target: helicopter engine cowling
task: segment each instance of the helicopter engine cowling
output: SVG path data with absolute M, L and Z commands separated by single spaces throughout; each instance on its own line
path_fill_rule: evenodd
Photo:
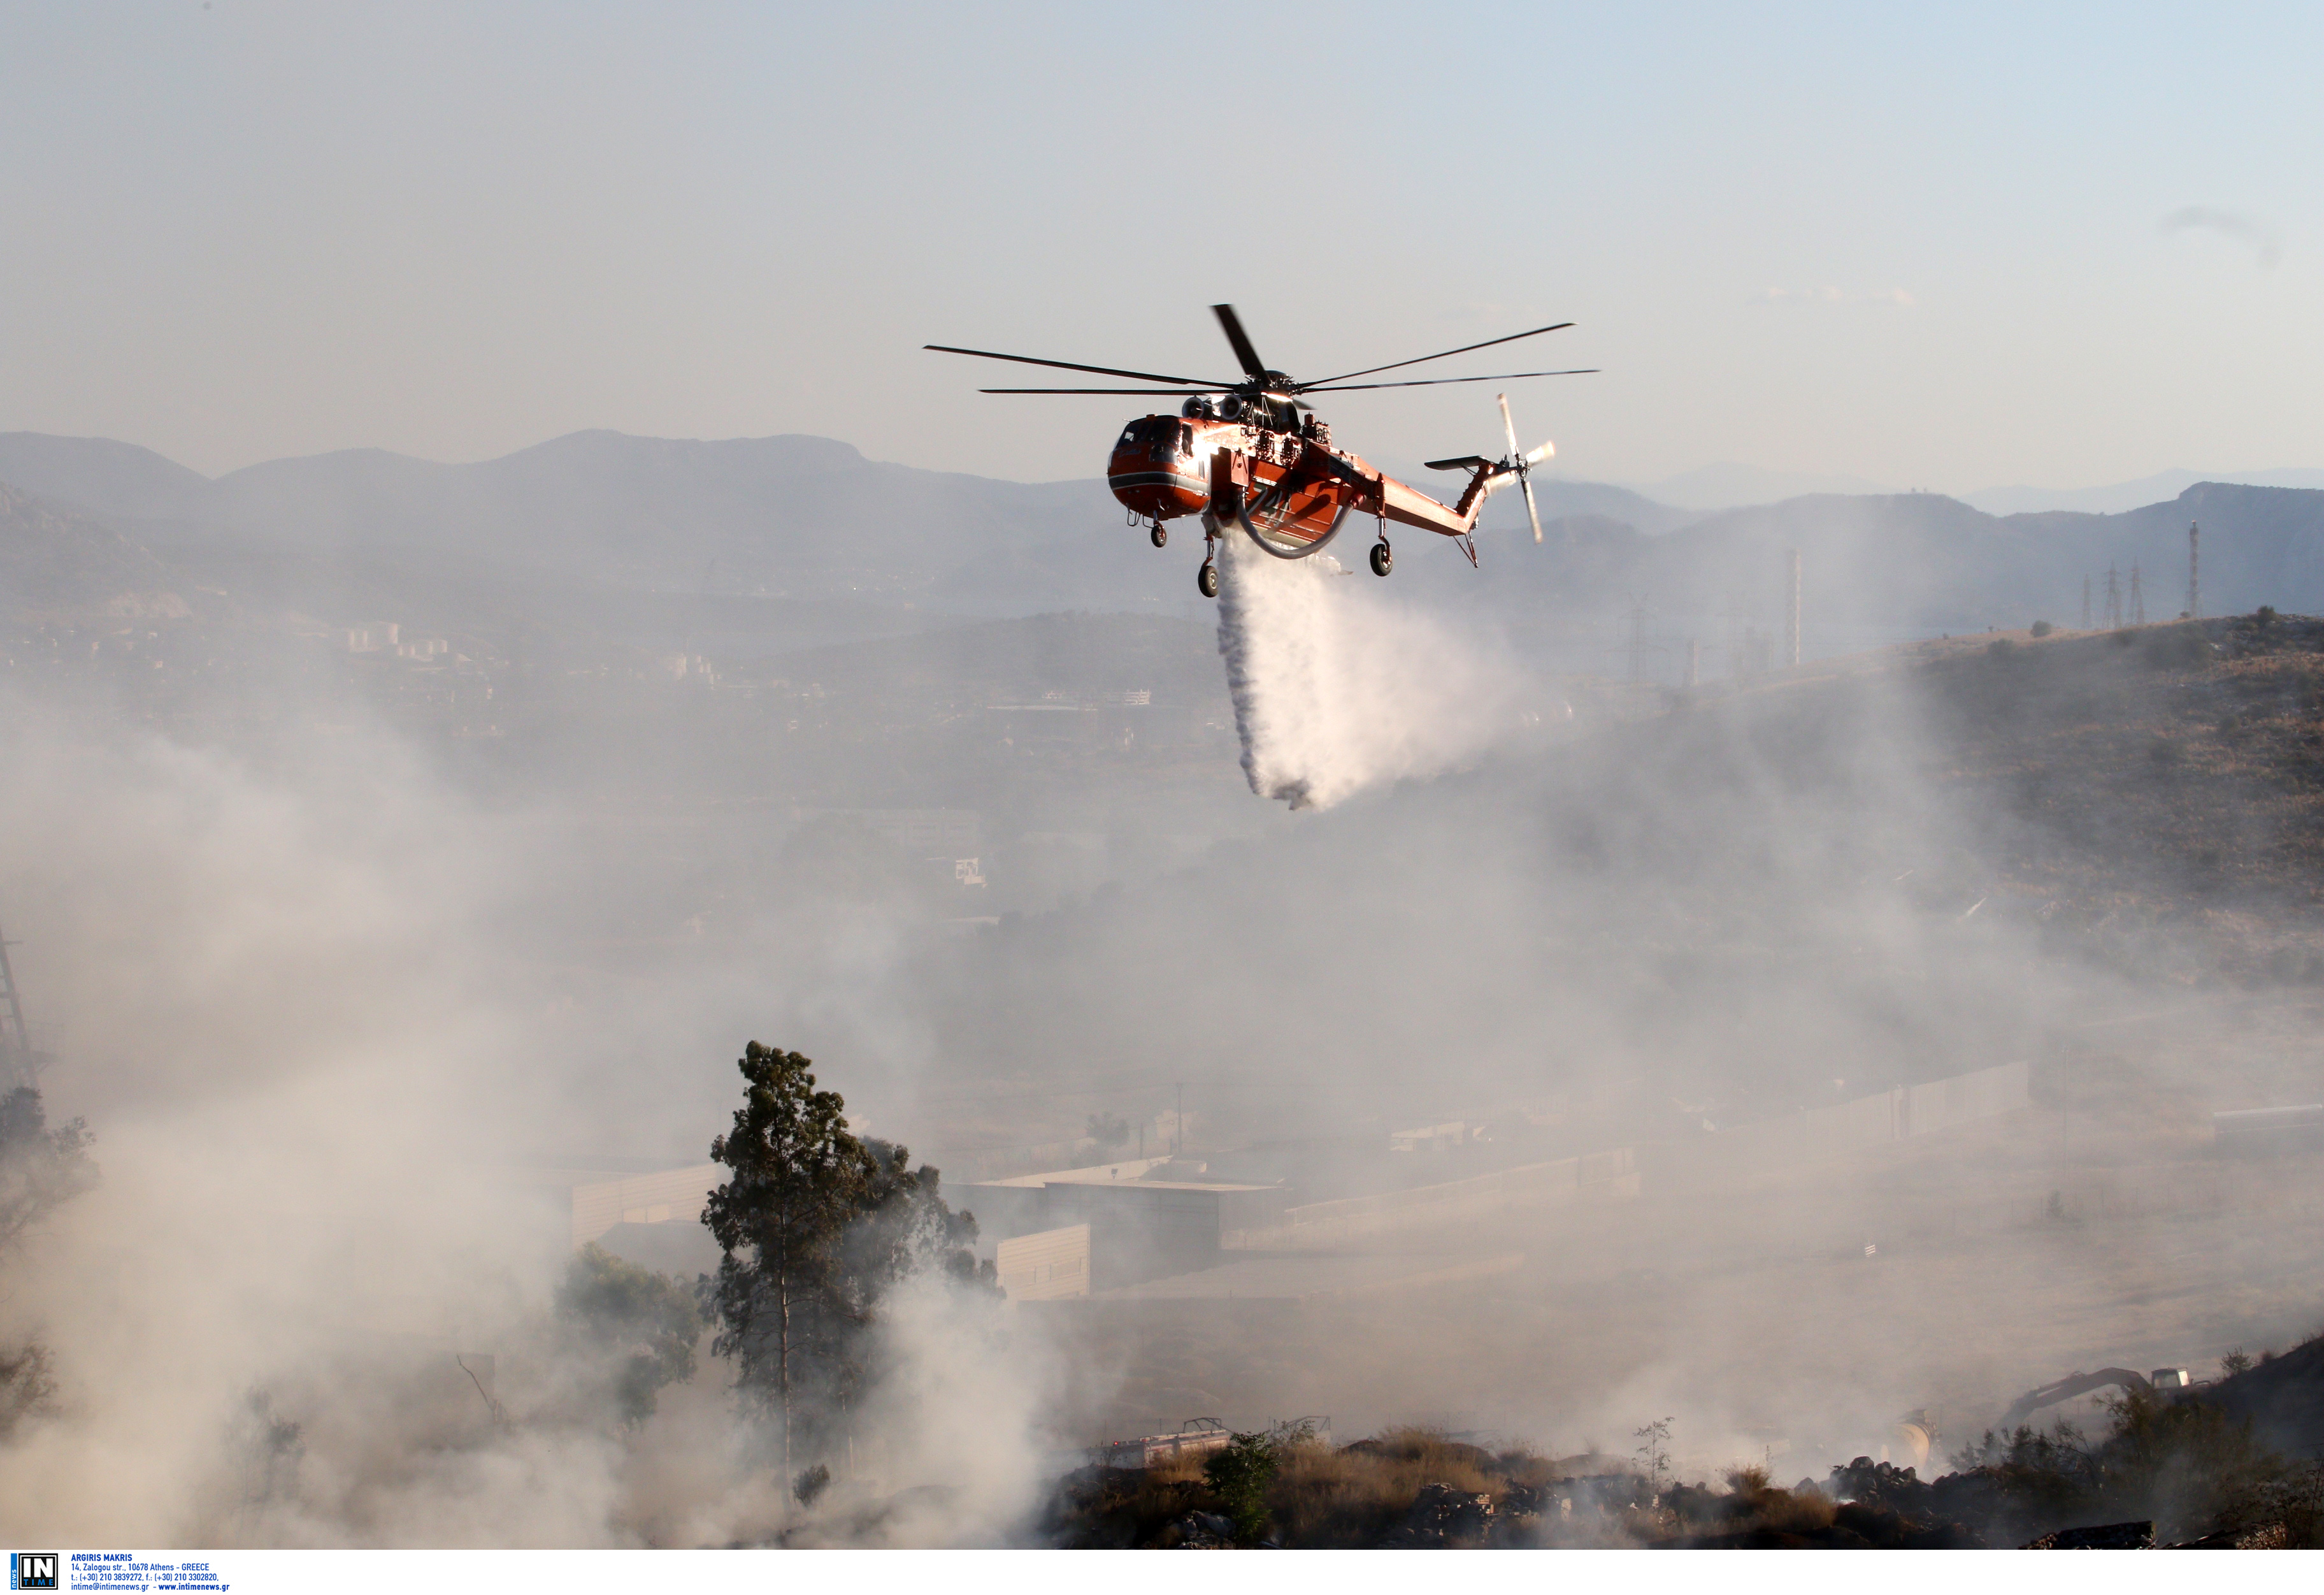
M 1115 446 L 1108 468 L 1108 484 L 1116 497 L 1135 515 L 1159 521 L 1201 514 L 1210 503 L 1210 483 L 1201 445 L 1211 428 L 1176 416 L 1151 415 L 1129 423 Z

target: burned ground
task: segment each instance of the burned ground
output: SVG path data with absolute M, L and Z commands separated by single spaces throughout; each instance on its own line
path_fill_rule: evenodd
M 2200 1403 L 2169 1404 L 2135 1396 L 2116 1405 L 2107 1433 L 2090 1438 L 2070 1425 L 1985 1437 L 1938 1479 L 1865 1457 L 1784 1488 L 1757 1466 L 1727 1470 L 1721 1486 L 1662 1480 L 1647 1459 L 1631 1465 L 1596 1456 L 1554 1460 L 1521 1448 L 1496 1451 L 1425 1429 L 1399 1429 L 1338 1449 L 1311 1441 L 1282 1446 L 1260 1532 L 1240 1543 L 1286 1548 L 1456 1548 L 1924 1549 L 2127 1547 L 2324 1548 L 2324 1465 L 2290 1461 L 2254 1442 L 2250 1425 Z M 1220 1548 L 1236 1543 L 1198 1458 L 1144 1470 L 1087 1468 L 1061 1479 L 1027 1537 L 1063 1548 Z

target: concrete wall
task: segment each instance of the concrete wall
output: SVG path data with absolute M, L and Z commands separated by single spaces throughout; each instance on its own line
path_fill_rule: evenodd
M 1091 1226 L 1080 1224 L 1010 1238 L 1001 1243 L 997 1254 L 998 1282 L 1011 1301 L 1038 1301 L 1084 1297 L 1090 1294 L 1092 1280 Z
M 1632 1150 L 1622 1148 L 1587 1156 L 1520 1166 L 1464 1180 L 1286 1209 L 1276 1222 L 1231 1229 L 1222 1238 L 1227 1248 L 1247 1250 L 1336 1250 L 1354 1248 L 1421 1230 L 1487 1222 L 1542 1212 L 1586 1201 L 1620 1200 L 1637 1195 L 1638 1177 Z
M 2030 1064 L 2020 1061 L 1978 1071 L 1905 1088 L 1898 1138 L 1933 1133 L 2006 1113 L 2030 1105 Z
M 1653 1189 L 1686 1189 L 1766 1174 L 1985 1120 L 2029 1106 L 2029 1064 L 2018 1062 L 1943 1080 L 1905 1087 L 1842 1103 L 1644 1149 L 1646 1183 Z

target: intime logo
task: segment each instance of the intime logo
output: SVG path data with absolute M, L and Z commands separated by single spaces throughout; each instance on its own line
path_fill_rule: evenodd
M 59 1555 L 55 1553 L 10 1553 L 10 1590 L 59 1590 L 58 1570 Z

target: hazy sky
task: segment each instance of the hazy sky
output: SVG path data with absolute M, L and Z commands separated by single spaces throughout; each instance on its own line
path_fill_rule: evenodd
M 1603 366 L 1606 375 L 1520 385 L 1512 403 L 1576 476 L 1645 481 L 1720 459 L 1958 491 L 2008 482 L 2074 487 L 2182 466 L 2219 470 L 2324 465 L 2324 228 L 2319 227 L 2324 9 L 2286 8 L 1293 5 L 293 6 L 20 5 L 0 14 L 0 428 L 130 439 L 213 474 L 267 458 L 368 444 L 442 459 L 484 459 L 585 426 L 705 438 L 812 431 L 898 461 L 1029 479 L 1093 475 L 1130 401 L 976 397 L 1005 368 L 918 351 L 931 340 L 1208 376 L 1233 369 L 1204 306 L 1232 299 L 1272 364 L 1316 376 L 1570 318 L 1580 327 L 1520 347 L 1519 362 Z M 1496 442 L 1489 385 L 1341 399 L 1329 413 L 1355 447 L 1406 459 Z M 1480 355 L 1445 374 L 1530 368 Z

